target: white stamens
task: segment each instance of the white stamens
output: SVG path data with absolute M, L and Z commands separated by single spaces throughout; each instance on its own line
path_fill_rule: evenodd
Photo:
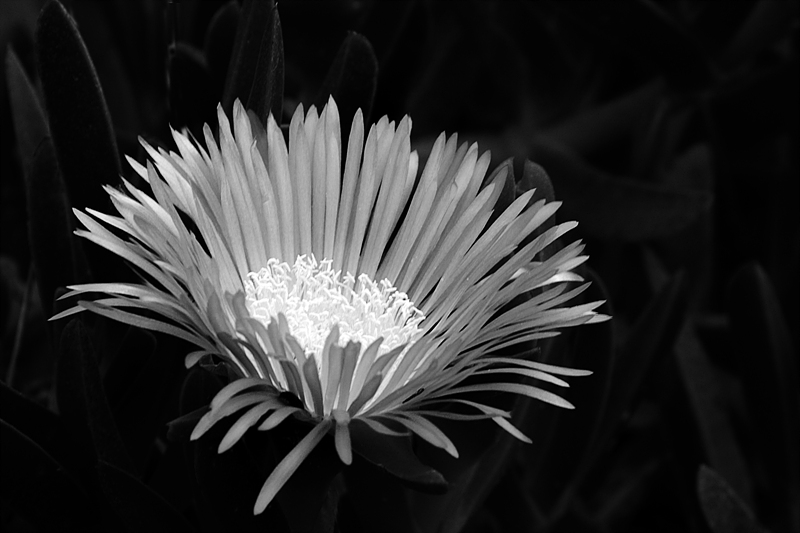
M 356 280 L 349 272 L 343 276 L 331 269 L 331 260 L 327 259 L 317 262 L 315 257 L 298 256 L 293 266 L 273 258 L 258 272 L 249 273 L 244 283 L 246 292 L 246 306 L 252 316 L 261 320 L 266 324 L 282 313 L 286 316 L 290 331 L 307 353 L 313 353 L 318 361 L 326 338 L 334 325 L 338 324 L 340 331 L 339 344 L 343 346 L 350 340 L 360 342 L 363 350 L 378 337 L 384 337 L 378 354 L 385 353 L 400 345 L 416 340 L 423 333 L 419 326 L 424 317 L 403 292 L 399 292 L 387 279 L 375 283 L 364 273 Z

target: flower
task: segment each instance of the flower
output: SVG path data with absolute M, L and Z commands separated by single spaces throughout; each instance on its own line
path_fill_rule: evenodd
M 474 411 L 449 417 L 493 420 L 517 438 L 531 441 L 509 422 L 510 413 L 463 397 L 466 392 L 497 391 L 527 396 L 571 409 L 569 402 L 544 389 L 508 378 L 514 374 L 567 387 L 559 376 L 582 376 L 591 373 L 499 354 L 504 348 L 558 334 L 554 329 L 608 319 L 594 311 L 602 301 L 571 307 L 564 305 L 587 287 L 572 269 L 587 259 L 578 241 L 539 261 L 540 252 L 577 224 L 561 223 L 524 242 L 558 209 L 560 203 L 530 202 L 534 191 L 525 192 L 489 223 L 507 176 L 505 168 L 486 180 L 490 153 L 479 154 L 477 145 L 457 144 L 457 136 L 439 135 L 419 178 L 417 153 L 410 149 L 411 120 L 405 116 L 398 125 L 384 117 L 366 135 L 360 110 L 354 117 L 344 155 L 337 106 L 331 98 L 321 113 L 297 107 L 288 130 L 288 147 L 278 124 L 271 117 L 265 127 L 236 101 L 232 123 L 219 107 L 219 142 L 208 125 L 204 127 L 205 147 L 186 133 L 172 132 L 178 153 L 157 150 L 142 140 L 150 159 L 146 167 L 128 158 L 135 171 L 149 184 L 152 195 L 123 180 L 124 189 L 105 187 L 119 216 L 74 210 L 84 228 L 75 233 L 121 256 L 141 274 L 142 283 L 96 283 L 73 286 L 65 297 L 102 292 L 101 299 L 81 301 L 54 319 L 86 310 L 129 324 L 174 335 L 199 347 L 186 358 L 187 368 L 211 353 L 230 361 L 239 377 L 219 391 L 190 437 L 196 440 L 220 419 L 245 410 L 218 445 L 220 454 L 235 444 L 249 428 L 272 429 L 292 414 L 313 422 L 313 428 L 270 474 L 256 500 L 254 513 L 260 513 L 327 432 L 332 432 L 339 458 L 348 465 L 352 460 L 349 425 L 361 422 L 376 432 L 391 433 L 390 426 L 402 427 L 457 457 L 455 445 L 430 419 L 449 415 L 436 406 L 453 401 Z M 469 376 L 491 376 L 494 381 L 464 382 Z M 536 294 L 521 303 L 511 301 L 530 290 Z M 299 401 L 286 402 L 286 392 Z

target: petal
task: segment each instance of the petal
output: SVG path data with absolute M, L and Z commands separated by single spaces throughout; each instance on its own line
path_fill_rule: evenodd
M 325 419 L 314 427 L 284 458 L 274 469 L 262 487 L 254 507 L 254 515 L 263 512 L 278 492 L 307 457 L 320 442 L 332 423 L 331 419 Z
M 431 444 L 435 446 L 443 449 L 455 458 L 459 457 L 457 450 L 451 440 L 437 427 L 432 422 L 421 416 L 410 413 L 398 413 L 392 417 Z
M 446 391 L 445 395 L 450 395 L 461 394 L 469 392 L 508 392 L 526 396 L 567 409 L 574 409 L 574 406 L 566 400 L 554 394 L 534 386 L 516 383 L 488 383 L 486 384 L 481 384 L 461 386 Z
M 299 408 L 286 406 L 277 409 L 267 417 L 257 429 L 261 431 L 266 431 L 278 426 L 282 422 L 291 414 L 302 411 Z
M 238 442 L 248 429 L 257 423 L 262 416 L 269 411 L 275 408 L 274 404 L 268 402 L 264 402 L 253 407 L 233 424 L 221 441 L 218 447 L 218 453 L 222 453 Z
M 336 422 L 335 431 L 335 446 L 338 454 L 342 462 L 347 465 L 352 464 L 352 453 L 349 426 L 350 419 L 349 415 L 346 411 L 334 410 L 333 417 Z
M 505 430 L 513 436 L 518 439 L 529 444 L 533 441 L 523 433 L 507 420 L 501 417 L 494 417 L 493 420 Z

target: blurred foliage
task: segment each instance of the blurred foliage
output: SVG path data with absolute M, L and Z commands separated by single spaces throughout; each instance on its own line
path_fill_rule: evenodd
M 800 531 L 800 402 L 798 366 L 798 6 L 781 0 L 701 2 L 687 0 L 483 2 L 343 0 L 312 2 L 165 1 L 3 0 L 0 39 L 5 61 L 0 87 L 1 167 L 0 279 L 2 480 L 0 526 L 4 530 L 271 530 L 467 532 L 488 531 Z M 137 136 L 168 148 L 170 126 L 196 131 L 239 97 L 262 118 L 274 112 L 285 125 L 297 105 L 323 104 L 332 93 L 337 99 L 345 128 L 358 107 L 369 117 L 412 115 L 416 148 L 424 159 L 442 129 L 492 150 L 494 164 L 512 165 L 518 178 L 502 202 L 531 187 L 565 202 L 557 217 L 581 222 L 574 234 L 586 240 L 591 260 L 581 273 L 593 282 L 586 299 L 606 298 L 613 322 L 575 329 L 540 346 L 544 360 L 594 370 L 594 376 L 576 381 L 567 395 L 575 412 L 518 400 L 513 420 L 535 443 L 522 446 L 489 425 L 450 423 L 446 429 L 463 453 L 457 462 L 419 442 L 386 442 L 342 470 L 330 446 L 321 446 L 263 515 L 252 517 L 252 501 L 266 474 L 303 431 L 294 425 L 249 437 L 222 456 L 215 452 L 219 434 L 188 443 L 186 431 L 227 377 L 214 363 L 186 372 L 181 361 L 188 348 L 181 342 L 86 315 L 63 324 L 45 321 L 65 305 L 56 299 L 70 282 L 130 280 L 132 274 L 119 259 L 76 238 L 70 207 L 109 207 L 100 185 L 139 180 L 121 161 L 124 154 L 144 160 Z

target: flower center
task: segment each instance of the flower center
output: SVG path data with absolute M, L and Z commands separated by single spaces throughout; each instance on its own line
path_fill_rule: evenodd
M 313 353 L 319 359 L 326 338 L 334 325 L 339 324 L 341 346 L 351 340 L 361 343 L 362 351 L 378 337 L 384 337 L 378 354 L 385 353 L 400 345 L 416 340 L 422 333 L 419 325 L 425 317 L 404 294 L 398 290 L 386 279 L 376 283 L 363 273 L 356 280 L 349 272 L 343 276 L 331 269 L 331 260 L 327 259 L 317 262 L 314 257 L 299 256 L 293 266 L 275 259 L 270 259 L 266 267 L 257 272 L 249 273 L 244 283 L 246 292 L 246 306 L 251 315 L 267 323 L 283 313 L 287 320 L 290 331 L 307 353 Z

